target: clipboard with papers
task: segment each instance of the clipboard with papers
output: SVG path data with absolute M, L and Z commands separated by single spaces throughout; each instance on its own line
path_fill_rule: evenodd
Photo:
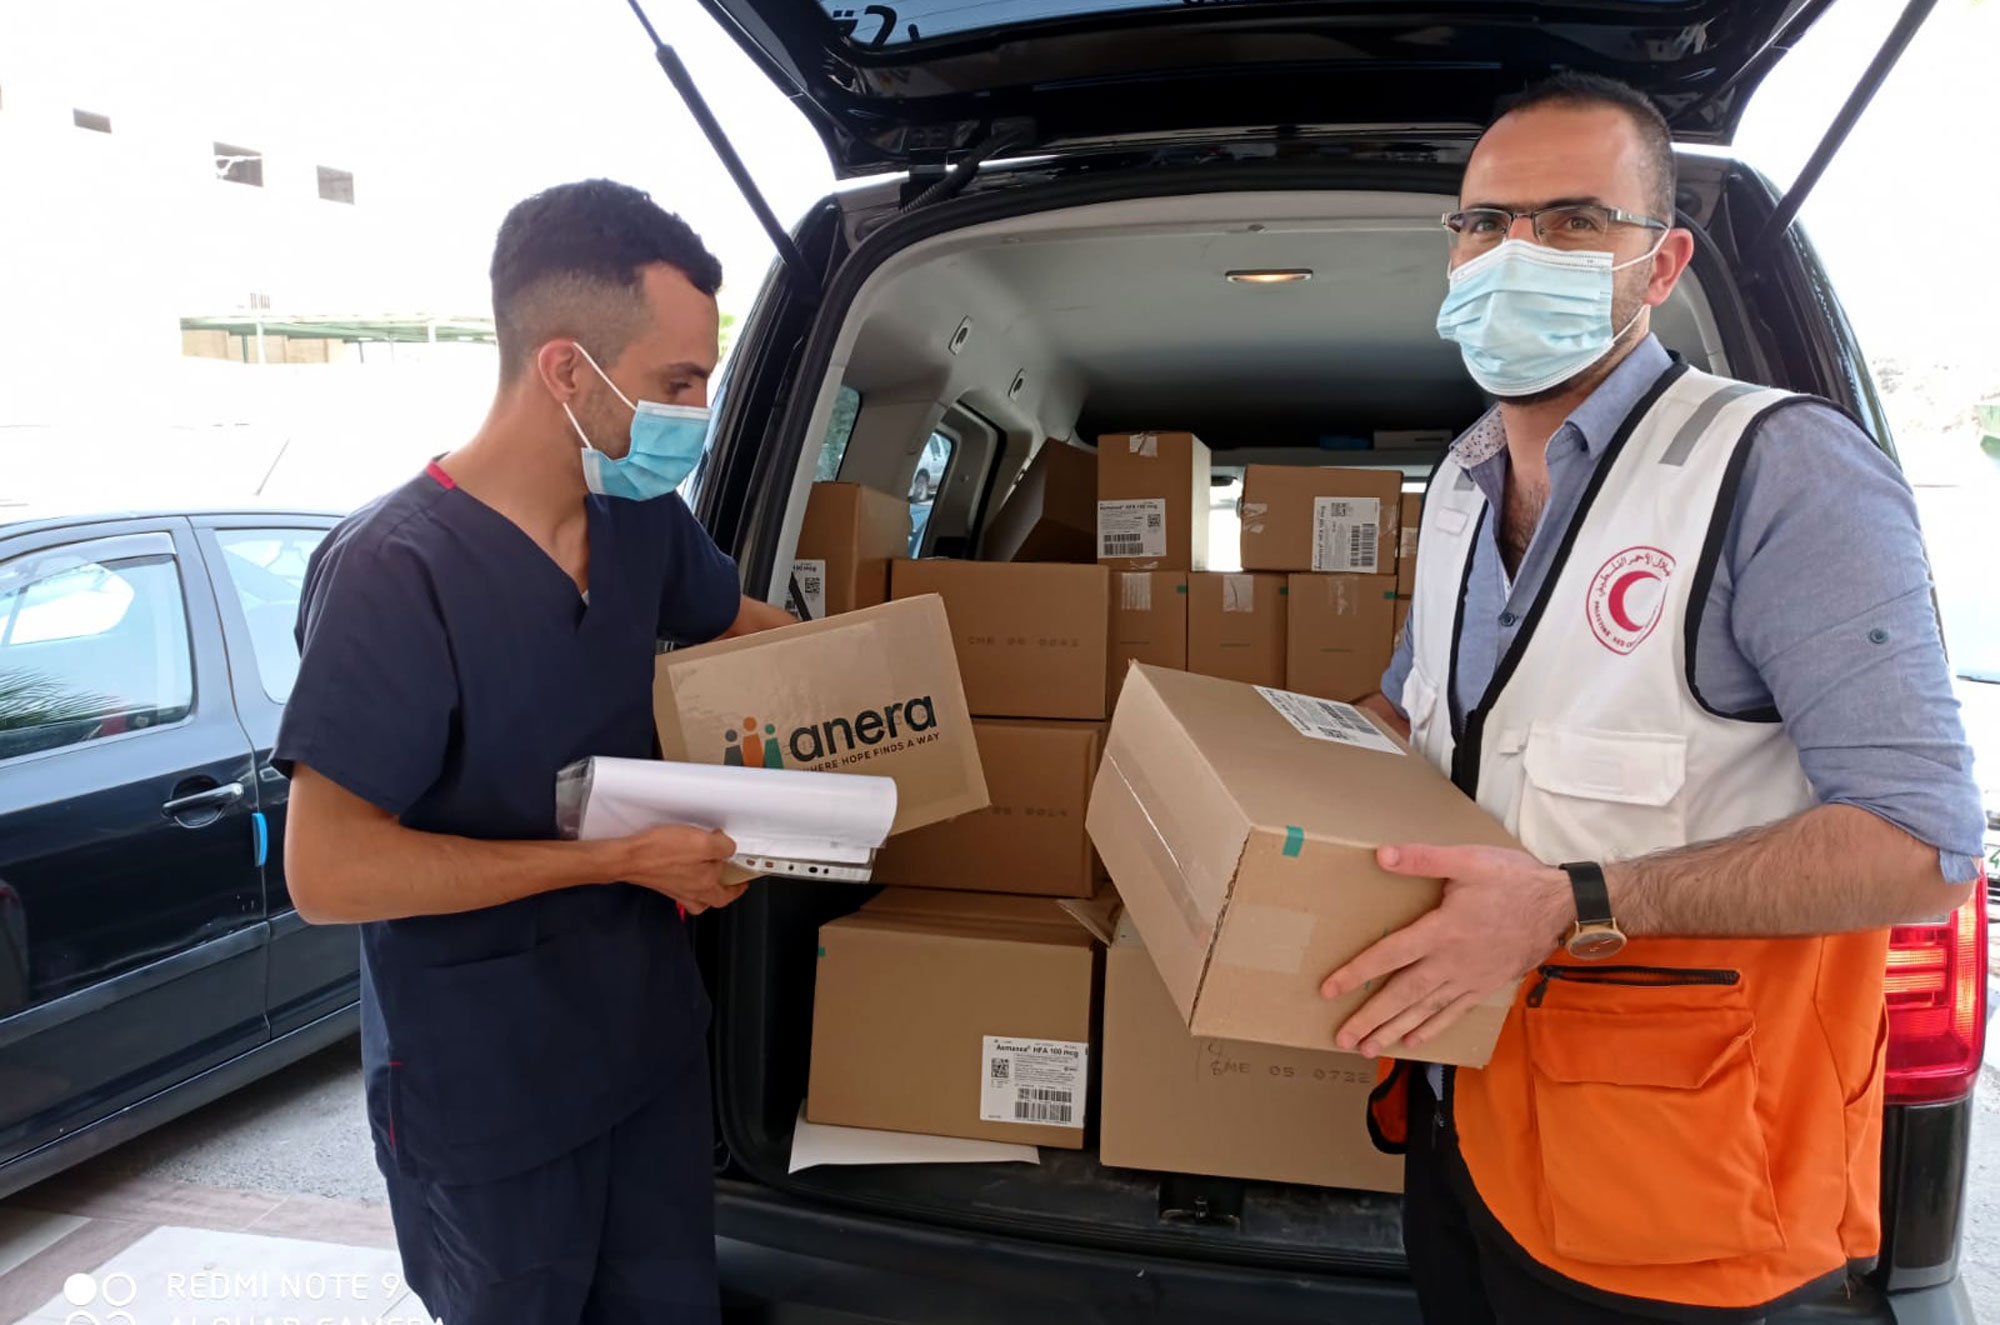
M 886 839 L 897 809 L 897 786 L 892 778 L 865 775 L 592 756 L 563 767 L 556 779 L 558 828 L 565 838 L 594 839 L 622 836 L 669 824 L 684 824 L 726 832 L 738 846 L 731 863 L 754 873 L 828 881 L 865 882 L 871 878 L 875 853 Z

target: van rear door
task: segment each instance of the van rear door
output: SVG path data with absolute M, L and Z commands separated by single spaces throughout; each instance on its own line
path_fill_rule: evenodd
M 837 174 L 846 176 L 938 165 L 1000 137 L 1013 149 L 1041 151 L 1137 136 L 1295 136 L 1360 127 L 1464 130 L 1487 122 L 1497 100 L 1554 71 L 1572 68 L 1616 77 L 1653 95 L 1685 142 L 1728 144 L 1758 83 L 1832 0 L 1584 0 L 1580 3 L 1490 3 L 1441 6 L 1386 3 L 1206 3 L 1178 0 L 701 0 L 815 124 Z

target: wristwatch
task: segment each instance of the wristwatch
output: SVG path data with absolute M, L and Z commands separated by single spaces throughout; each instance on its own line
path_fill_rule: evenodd
M 1617 954 L 1627 944 L 1627 936 L 1620 930 L 1613 917 L 1606 881 L 1601 865 L 1591 862 L 1575 862 L 1559 866 L 1570 878 L 1576 911 L 1576 922 L 1564 945 L 1570 957 L 1583 961 L 1599 961 Z

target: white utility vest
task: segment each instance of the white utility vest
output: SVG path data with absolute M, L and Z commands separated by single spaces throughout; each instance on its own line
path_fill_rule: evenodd
M 1424 506 L 1411 622 L 1413 664 L 1401 698 L 1416 746 L 1544 862 L 1622 859 L 1729 835 L 1798 813 L 1815 802 L 1795 747 L 1775 712 L 1723 716 L 1705 706 L 1690 679 L 1697 625 L 1722 550 L 1743 453 L 1759 416 L 1796 397 L 1678 367 L 1665 375 L 1606 450 L 1534 605 L 1487 692 L 1454 735 L 1450 702 L 1460 606 L 1481 524 L 1497 517 L 1466 470 L 1448 455 L 1434 475 Z

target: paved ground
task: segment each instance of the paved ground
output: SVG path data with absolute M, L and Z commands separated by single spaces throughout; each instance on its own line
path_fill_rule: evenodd
M 350 1039 L 238 1093 L 0 1203 L 0 1321 L 29 1325 L 341 1325 L 428 1325 L 429 1317 L 403 1284 L 382 1185 L 369 1151 L 361 1103 L 358 1045 Z
M 255 1321 L 259 1325 L 334 1325 L 344 1319 L 389 1325 L 421 1325 L 420 1303 L 401 1295 L 383 1193 L 366 1141 L 356 1044 L 350 1040 L 0 1205 L 0 1323 L 66 1325 L 63 1285 L 70 1274 L 94 1271 L 106 1288 L 124 1289 L 106 1275 L 129 1273 L 142 1296 L 130 1306 L 130 1325 Z M 1984 1072 L 1975 1136 L 1965 1273 L 1982 1318 L 2000 1323 L 2000 1066 Z M 100 1301 L 86 1308 L 103 1325 L 126 1325 Z M 195 1300 L 197 1289 L 223 1289 L 221 1299 Z

